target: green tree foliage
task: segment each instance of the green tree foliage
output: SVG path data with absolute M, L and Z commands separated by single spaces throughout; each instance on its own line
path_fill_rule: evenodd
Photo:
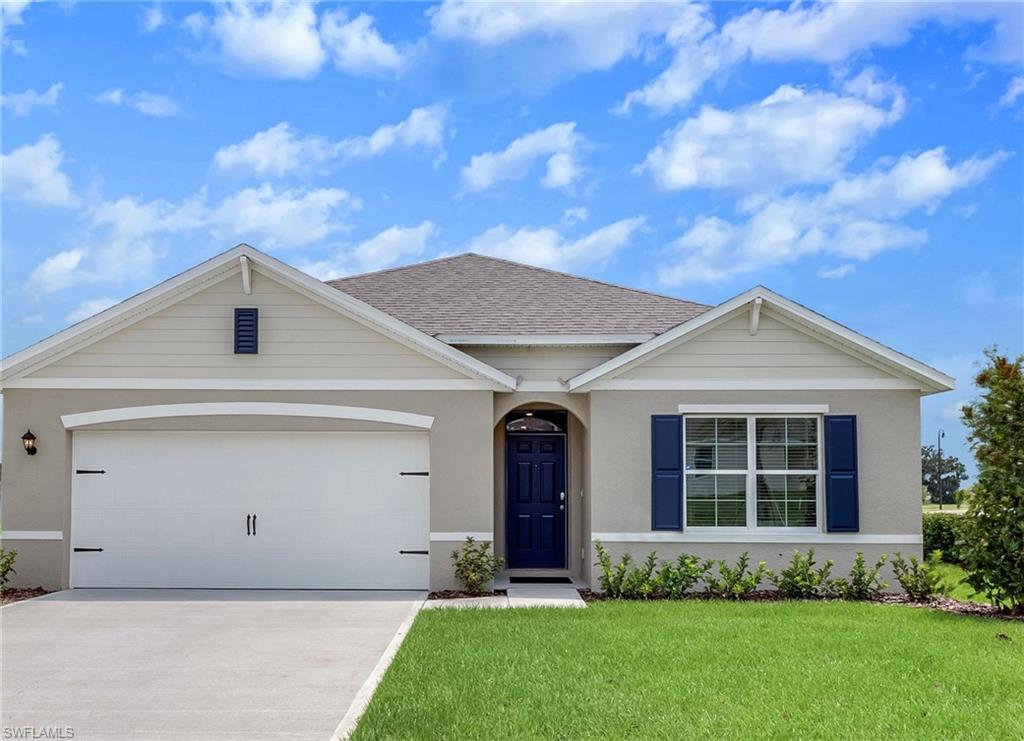
M 969 499 L 962 532 L 963 542 L 960 555 L 968 572 L 967 582 L 977 591 L 986 594 L 992 602 L 1024 613 L 1024 372 L 1024 356 L 1011 360 L 992 349 L 985 352 L 988 362 L 974 380 L 982 392 L 980 398 L 962 408 L 963 419 L 969 430 L 968 438 L 978 463 L 979 475 Z
M 956 504 L 956 493 L 959 489 L 961 483 L 967 479 L 966 468 L 960 460 L 953 456 L 941 455 L 936 446 L 926 445 L 921 448 L 922 464 L 922 484 L 927 492 L 929 501 L 933 503 Z

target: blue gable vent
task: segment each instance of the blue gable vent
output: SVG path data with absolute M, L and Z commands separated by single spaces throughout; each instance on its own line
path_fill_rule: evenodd
M 258 308 L 235 308 L 234 321 L 234 353 L 239 354 L 258 354 Z

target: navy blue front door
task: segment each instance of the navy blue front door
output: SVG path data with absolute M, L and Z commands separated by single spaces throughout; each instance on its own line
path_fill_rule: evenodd
M 506 438 L 506 494 L 507 498 L 506 521 L 506 547 L 509 568 L 564 568 L 566 564 L 565 541 L 566 506 L 565 495 L 565 437 L 561 435 L 531 435 L 509 434 Z

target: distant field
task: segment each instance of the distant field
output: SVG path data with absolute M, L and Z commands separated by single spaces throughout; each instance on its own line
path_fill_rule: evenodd
M 962 514 L 967 510 L 956 505 L 944 504 L 941 511 Z M 923 504 L 922 508 L 924 512 L 939 512 L 939 504 Z

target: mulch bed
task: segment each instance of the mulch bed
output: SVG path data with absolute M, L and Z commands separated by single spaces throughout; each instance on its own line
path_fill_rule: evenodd
M 34 588 L 4 588 L 0 594 L 0 604 L 7 604 L 45 595 L 49 591 L 39 587 Z
M 494 596 L 507 596 L 507 590 L 501 589 L 475 594 L 462 590 L 443 590 L 433 591 L 429 593 L 427 599 L 430 600 L 451 599 L 472 598 Z
M 960 615 L 1024 622 L 1024 613 L 1012 613 L 994 606 L 960 601 L 945 597 L 937 597 L 924 601 L 913 601 L 903 594 L 886 594 L 873 601 L 882 604 L 894 604 L 917 608 L 929 608 Z M 742 601 L 773 602 L 788 600 L 784 594 L 777 590 L 759 590 L 742 599 Z M 594 592 L 588 589 L 579 589 L 579 593 L 584 602 L 617 601 L 598 592 Z M 704 601 L 721 598 L 711 596 L 707 593 L 691 593 L 681 599 L 686 600 Z M 647 600 L 633 600 L 636 601 L 674 601 L 667 598 L 658 597 Z

